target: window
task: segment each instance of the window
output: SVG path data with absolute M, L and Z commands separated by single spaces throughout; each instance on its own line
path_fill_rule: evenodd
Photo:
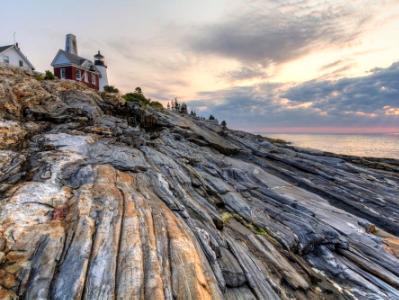
M 80 81 L 81 79 L 81 70 L 77 70 L 76 73 L 76 80 Z
M 89 82 L 88 79 L 88 73 L 86 72 L 84 72 L 83 75 L 84 80 L 87 84 Z
M 9 58 L 9 56 L 4 56 L 3 59 L 4 63 L 9 64 L 10 63 Z
M 95 74 L 91 74 L 92 84 L 95 85 L 96 85 L 96 75 Z
M 60 68 L 60 77 L 61 79 L 65 79 L 66 77 L 66 69 L 64 68 Z
M 19 60 L 19 67 L 23 67 L 24 65 L 22 60 Z

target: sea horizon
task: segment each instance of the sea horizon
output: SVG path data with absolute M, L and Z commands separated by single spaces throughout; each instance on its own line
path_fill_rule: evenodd
M 352 155 L 364 157 L 389 158 L 399 159 L 399 132 L 385 133 L 298 133 L 263 133 L 256 133 L 266 137 L 281 139 L 289 143 L 294 146 L 311 149 L 346 155 Z
M 281 131 L 254 131 L 253 134 L 265 135 L 266 134 L 284 134 L 301 135 L 311 134 L 330 135 L 399 135 L 399 131 L 395 132 L 323 132 L 311 131 L 307 132 Z

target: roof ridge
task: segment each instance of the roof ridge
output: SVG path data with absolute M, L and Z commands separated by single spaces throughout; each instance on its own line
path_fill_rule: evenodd
M 14 44 L 10 44 L 12 45 L 0 46 L 0 53 L 16 45 Z
M 87 62 L 95 68 L 96 68 L 94 64 L 91 60 L 80 56 L 76 54 L 70 53 L 60 48 L 56 56 L 57 57 L 59 53 L 61 53 L 66 56 L 66 57 L 69 61 L 72 64 L 77 65 L 86 69 L 87 68 L 82 65 L 86 62 Z M 51 66 L 55 66 L 53 63 L 54 63 L 55 57 Z M 97 68 L 96 71 L 98 72 Z

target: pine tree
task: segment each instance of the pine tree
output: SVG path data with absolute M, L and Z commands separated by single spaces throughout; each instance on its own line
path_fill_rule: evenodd
M 138 94 L 142 95 L 143 93 L 141 87 L 136 87 L 135 92 Z
M 226 128 L 227 130 L 227 124 L 225 120 L 223 120 L 220 125 L 221 125 L 222 129 L 220 133 L 220 135 L 225 136 L 227 135 Z
M 227 124 L 225 120 L 224 119 L 221 123 L 222 128 L 224 131 L 227 127 Z
M 178 111 L 179 111 L 179 105 L 178 100 L 176 97 L 174 100 L 173 106 L 172 104 L 173 110 Z
M 188 111 L 186 103 L 182 103 L 180 107 L 180 113 L 184 114 L 188 114 Z

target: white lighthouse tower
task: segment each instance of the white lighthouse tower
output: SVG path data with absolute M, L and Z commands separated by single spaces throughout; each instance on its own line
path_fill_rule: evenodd
M 94 56 L 95 60 L 95 62 L 94 63 L 97 69 L 100 73 L 99 80 L 99 90 L 102 91 L 104 90 L 104 86 L 107 86 L 108 84 L 107 69 L 107 67 L 104 62 L 104 56 L 98 50 L 98 53 Z

